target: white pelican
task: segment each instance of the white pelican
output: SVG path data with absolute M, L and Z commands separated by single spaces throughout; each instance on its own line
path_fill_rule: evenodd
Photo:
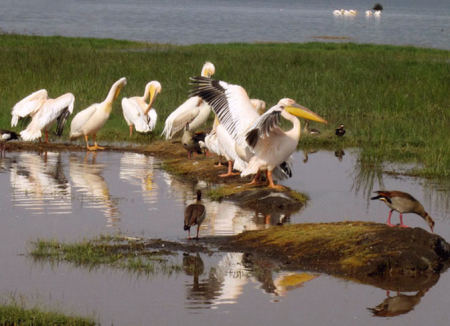
M 344 11 L 344 9 L 339 9 L 341 10 L 334 10 L 333 13 L 335 15 L 343 15 Z
M 315 121 L 326 123 L 324 119 L 308 109 L 297 104 L 291 99 L 283 99 L 275 106 L 261 116 L 253 109 L 246 92 L 241 86 L 229 84 L 225 82 L 202 77 L 193 77 L 191 95 L 202 97 L 211 105 L 219 120 L 220 124 L 224 126 L 228 132 L 235 139 L 236 144 L 243 147 L 247 144 L 253 149 L 254 153 L 247 166 L 242 172 L 241 176 L 256 174 L 254 181 L 255 182 L 261 171 L 267 171 L 267 178 L 269 182 L 269 187 L 276 187 L 273 182 L 272 173 L 275 168 L 287 161 L 295 150 L 299 141 L 301 129 L 300 122 L 295 116 Z M 281 116 L 293 123 L 293 128 L 285 132 L 279 126 Z
M 13 131 L 8 130 L 4 129 L 0 129 L 0 158 L 3 154 L 5 157 L 6 153 L 6 142 L 12 140 L 17 140 L 19 139 L 17 134 Z
M 45 133 L 45 142 L 49 143 L 48 135 L 49 131 L 53 125 L 57 122 L 57 131 L 56 133 L 58 137 L 62 135 L 63 129 L 68 117 L 73 111 L 75 99 L 74 95 L 71 93 L 66 93 L 55 99 L 47 99 L 44 101 L 37 101 L 42 103 L 42 104 L 36 113 L 33 115 L 32 120 L 25 130 L 20 132 L 21 138 L 26 141 L 30 141 L 39 138 L 40 141 L 43 130 Z
M 199 97 L 191 97 L 180 106 L 167 117 L 162 135 L 165 135 L 166 139 L 170 139 L 183 130 L 188 122 L 192 131 L 194 131 L 203 125 L 207 120 L 211 111 L 211 107 Z M 215 68 L 213 64 L 207 61 L 203 66 L 201 75 L 205 77 L 211 77 L 215 72 Z
M 206 216 L 206 207 L 202 204 L 201 199 L 202 192 L 199 189 L 197 192 L 197 199 L 195 203 L 189 205 L 185 208 L 184 221 L 184 230 L 188 232 L 188 239 L 190 239 L 190 227 L 196 225 L 197 225 L 197 236 L 193 239 L 198 239 L 199 229 Z
M 39 110 L 43 104 L 48 98 L 47 90 L 41 89 L 29 95 L 14 105 L 12 113 L 11 127 L 15 127 L 20 119 L 24 118 L 28 116 L 33 117 Z
M 374 16 L 378 16 L 376 17 L 381 16 L 381 11 L 380 10 L 376 10 L 374 13 Z
M 126 79 L 124 76 L 113 84 L 105 100 L 101 103 L 96 103 L 81 111 L 75 116 L 71 123 L 71 129 L 70 140 L 78 139 L 83 136 L 85 137 L 86 145 L 88 150 L 105 149 L 98 146 L 96 140 L 96 135 L 106 122 L 111 112 L 113 106 L 113 102 L 118 96 L 121 90 L 126 84 Z M 88 141 L 88 136 L 93 135 L 94 146 L 90 148 Z
M 157 115 L 156 110 L 152 106 L 156 97 L 161 91 L 161 84 L 157 81 L 151 81 L 146 85 L 143 97 L 138 96 L 129 98 L 122 98 L 122 104 L 123 114 L 126 121 L 129 126 L 130 132 L 130 138 L 132 135 L 134 125 L 136 131 L 144 133 L 152 131 L 156 127 Z M 145 103 L 150 96 L 149 104 Z
M 372 16 L 373 15 L 372 11 L 368 10 L 366 12 L 365 10 L 365 15 L 368 16 Z

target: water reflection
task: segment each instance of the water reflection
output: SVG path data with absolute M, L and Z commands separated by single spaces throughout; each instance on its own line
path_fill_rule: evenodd
M 414 309 L 415 306 L 417 306 L 422 298 L 429 289 L 419 291 L 413 295 L 409 295 L 398 292 L 396 296 L 390 296 L 389 290 L 387 293 L 387 298 L 383 300 L 383 302 L 373 308 L 366 308 L 372 312 L 373 316 L 382 317 L 392 317 L 408 313 L 409 312 Z
M 364 196 L 368 198 L 370 197 L 371 193 L 373 193 L 375 186 L 380 189 L 384 189 L 383 170 L 383 162 L 379 158 L 363 156 L 360 152 L 359 156 L 353 170 L 353 178 L 354 182 L 352 188 L 357 195 L 361 191 Z
M 267 298 L 274 302 L 279 302 L 279 297 L 284 296 L 290 291 L 300 288 L 306 282 L 318 277 L 318 274 L 278 271 L 278 266 L 266 259 L 262 259 L 256 258 L 252 255 L 241 253 L 229 253 L 224 255 L 217 265 L 210 267 L 209 272 L 205 275 L 205 265 L 199 254 L 193 255 L 185 254 L 183 258 L 183 267 L 185 274 L 193 277 L 193 281 L 186 283 L 187 293 L 186 309 L 216 309 L 223 305 L 238 303 L 240 297 L 245 291 L 246 285 L 250 284 L 260 289 L 265 293 L 271 295 Z
M 32 214 L 70 214 L 72 210 L 71 207 L 71 187 L 69 182 L 64 173 L 62 160 L 60 153 L 48 153 L 46 150 L 43 154 L 27 153 L 20 153 L 18 157 L 10 162 L 11 168 L 10 173 L 11 183 L 12 201 L 16 207 L 23 207 L 28 210 L 32 210 Z
M 155 161 L 154 157 L 146 155 L 134 153 L 124 153 L 120 159 L 120 178 L 131 185 L 141 188 L 132 192 L 136 193 L 140 193 L 143 197 L 145 203 L 149 204 L 150 209 L 154 210 L 156 209 L 155 205 L 158 199 L 158 185 L 154 180 L 154 173 Z
M 108 218 L 108 222 L 107 226 L 116 226 L 119 220 L 118 200 L 111 197 L 108 186 L 102 174 L 107 164 L 100 164 L 96 162 L 97 154 L 96 152 L 87 152 L 82 156 L 76 155 L 74 154 L 69 156 L 69 169 L 71 180 L 76 191 L 80 196 L 79 200 L 85 208 L 90 208 L 99 209 L 103 212 L 104 216 Z

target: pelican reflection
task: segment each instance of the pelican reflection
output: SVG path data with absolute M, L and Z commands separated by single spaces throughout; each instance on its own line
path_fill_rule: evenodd
M 145 203 L 152 204 L 157 203 L 158 185 L 154 180 L 154 169 L 155 161 L 154 157 L 136 153 L 124 153 L 120 160 L 120 178 L 131 185 L 139 187 L 141 190 L 134 191 L 142 194 Z
M 103 212 L 104 216 L 108 218 L 108 222 L 107 226 L 116 226 L 119 219 L 118 205 L 117 201 L 110 195 L 108 185 L 103 176 L 102 175 L 105 164 L 100 164 L 96 162 L 97 152 L 86 152 L 84 158 L 77 155 L 71 155 L 69 161 L 69 168 L 71 180 L 77 192 L 81 197 L 80 200 L 85 208 L 99 209 Z
M 12 199 L 16 207 L 20 206 L 33 211 L 33 214 L 67 214 L 71 213 L 71 187 L 69 181 L 66 177 L 64 171 L 64 165 L 61 158 L 61 153 L 45 152 L 41 155 L 33 153 L 21 152 L 15 160 L 11 161 L 11 174 L 10 172 Z
M 186 254 L 183 258 L 183 268 L 186 274 L 193 277 L 193 282 L 186 283 L 187 291 L 187 309 L 213 309 L 223 305 L 238 303 L 239 299 L 246 289 L 254 288 L 254 284 L 265 292 L 263 293 L 269 294 L 269 298 L 278 298 L 285 295 L 290 291 L 302 287 L 305 283 L 314 279 L 320 275 L 301 272 L 290 272 L 278 271 L 279 266 L 265 259 L 256 258 L 249 254 L 237 253 L 228 253 L 223 256 L 216 266 L 211 266 L 208 271 L 199 255 L 194 256 Z

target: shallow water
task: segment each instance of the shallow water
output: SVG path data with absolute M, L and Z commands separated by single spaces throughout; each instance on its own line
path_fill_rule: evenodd
M 9 263 L 0 265 L 0 295 L 5 298 L 12 294 L 25 296 L 31 302 L 38 302 L 65 312 L 96 316 L 102 324 L 127 325 L 171 325 L 238 324 L 245 320 L 247 324 L 270 325 L 281 323 L 285 325 L 326 325 L 403 325 L 444 324 L 449 320 L 445 305 L 450 289 L 448 272 L 430 283 L 439 283 L 424 292 L 408 292 L 394 300 L 401 301 L 409 310 L 397 317 L 373 317 L 368 308 L 373 308 L 387 298 L 385 290 L 338 279 L 331 276 L 307 273 L 311 279 L 283 286 L 289 279 L 306 276 L 302 270 L 294 274 L 279 270 L 267 263 L 242 254 L 204 254 L 174 257 L 175 262 L 184 266 L 184 271 L 178 274 L 140 275 L 104 268 L 89 271 L 62 263 L 55 265 L 36 263 L 24 256 L 31 241 L 41 238 L 56 238 L 61 241 L 71 241 L 94 237 L 100 234 L 121 232 L 126 235 L 186 241 L 186 232 L 182 229 L 183 208 L 194 200 L 195 189 L 211 187 L 204 182 L 187 183 L 158 169 L 159 162 L 151 156 L 128 153 L 24 153 L 8 152 L 6 158 L 0 159 L 0 173 L 2 218 L 0 260 Z M 382 203 L 368 200 L 372 191 L 381 188 L 403 190 L 411 193 L 421 202 L 436 221 L 435 232 L 449 240 L 450 234 L 448 186 L 408 177 L 396 177 L 361 168 L 356 149 L 343 152 L 321 151 L 305 154 L 301 151 L 295 154 L 294 177 L 283 183 L 310 196 L 307 206 L 291 216 L 287 223 L 324 222 L 354 220 L 386 222 L 389 209 Z M 208 216 L 200 231 L 200 236 L 236 234 L 245 230 L 271 227 L 279 222 L 281 216 L 266 216 L 254 211 L 243 210 L 228 202 L 210 202 L 206 200 Z M 409 226 L 427 228 L 421 217 L 405 215 L 405 221 Z M 392 165 L 398 171 L 409 166 Z M 398 215 L 394 212 L 393 222 L 398 222 Z M 390 296 L 394 297 L 398 294 L 391 291 Z
M 341 38 L 346 42 L 405 45 L 446 49 L 450 49 L 450 7 L 447 0 L 392 0 L 383 4 L 384 9 L 380 17 L 366 17 L 364 12 L 372 8 L 375 2 L 371 1 L 348 0 L 341 2 L 326 0 L 284 0 L 275 2 L 270 0 L 239 1 L 235 0 L 190 0 L 150 1 L 136 0 L 125 1 L 115 0 L 36 0 L 32 1 L 18 0 L 2 0 L 0 4 L 0 30 L 25 34 L 109 38 L 179 44 L 244 42 L 295 42 L 328 41 L 339 42 Z M 333 10 L 342 8 L 359 10 L 358 16 L 333 16 Z

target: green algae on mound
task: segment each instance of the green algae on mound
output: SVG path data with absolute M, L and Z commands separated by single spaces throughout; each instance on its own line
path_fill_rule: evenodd
M 336 223 L 301 224 L 271 228 L 266 230 L 245 232 L 230 239 L 230 245 L 244 251 L 259 253 L 282 260 L 293 268 L 297 266 L 303 268 L 309 268 L 333 274 L 350 276 L 363 275 L 376 277 L 381 276 L 411 276 L 441 272 L 448 264 L 450 256 L 450 245 L 442 238 L 435 234 L 431 234 L 420 228 L 392 228 L 386 225 L 368 222 L 339 222 Z

